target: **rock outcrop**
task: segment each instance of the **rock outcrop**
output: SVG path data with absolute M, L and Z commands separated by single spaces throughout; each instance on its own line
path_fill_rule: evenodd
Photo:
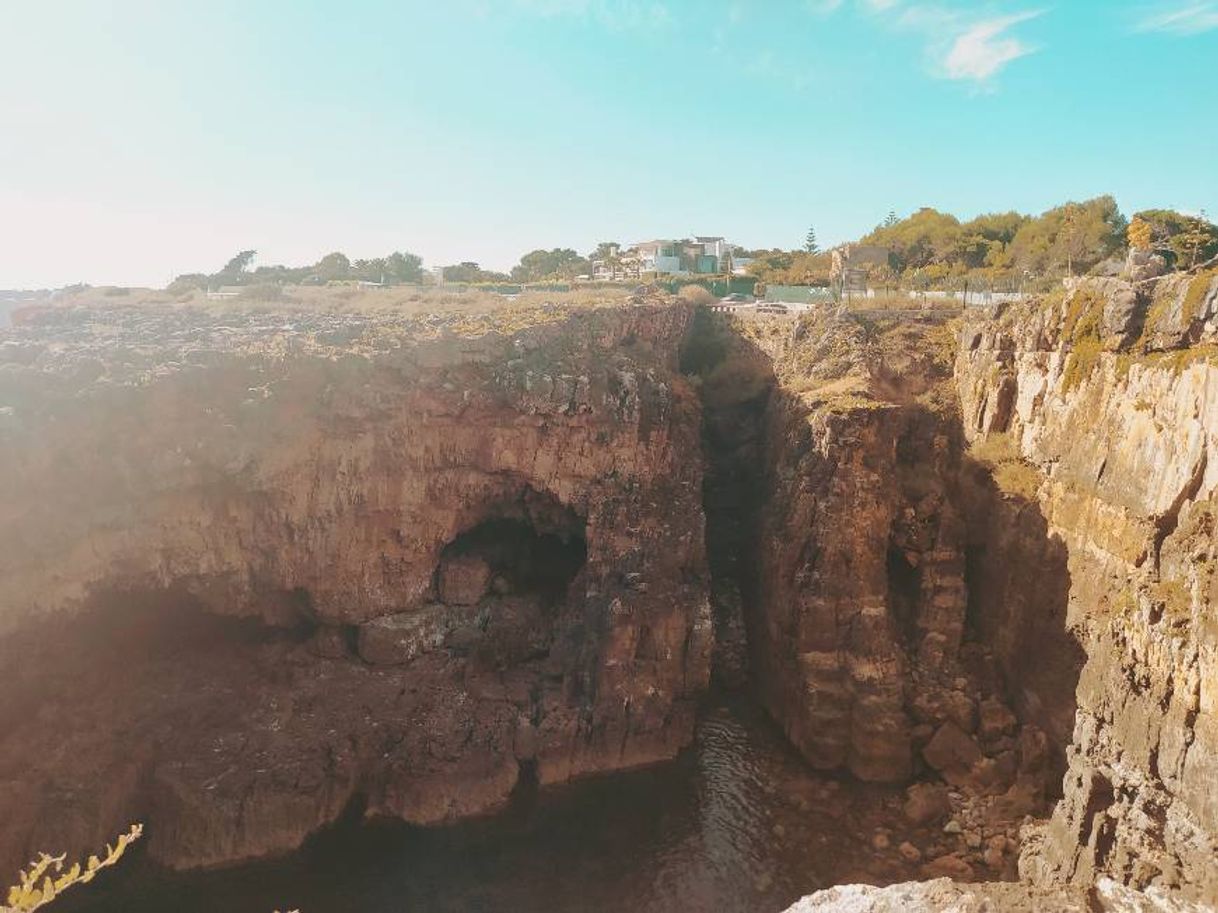
M 1218 274 L 1174 275 L 1136 286 L 1113 280 L 1086 280 L 1063 293 L 967 321 L 956 368 L 965 432 L 980 448 L 1000 442 L 1033 475 L 1028 487 L 1052 538 L 1060 542 L 1069 576 L 1065 620 L 1085 651 L 1062 799 L 1047 826 L 1027 831 L 1020 869 L 1038 883 L 1070 882 L 1085 885 L 1105 876 L 1137 888 L 1174 889 L 1218 905 L 1218 589 L 1215 517 L 1218 468 L 1218 366 L 1213 357 L 1218 329 Z M 1008 669 L 1029 665 L 1015 640 L 996 642 L 1001 663 Z
M 1148 893 L 1132 890 L 1109 879 L 1101 879 L 1092 891 L 1075 886 L 1040 887 L 1012 883 L 958 884 L 944 877 L 929 881 L 897 884 L 881 888 L 865 885 L 850 885 L 831 888 L 806 897 L 789 908 L 785 913 L 997 913 L 1172 913 L 1206 913 L 1206 908 L 1152 889 Z
M 907 804 L 909 821 L 924 830 L 909 852 L 927 860 L 928 876 L 954 864 L 953 874 L 1007 873 L 1022 815 L 1044 811 L 1046 795 L 1062 768 L 1035 716 L 1017 717 L 1007 705 L 1011 684 L 999 672 L 971 614 L 970 574 L 987 565 L 983 555 L 971 560 L 974 538 L 986 533 L 981 506 L 1000 499 L 992 484 L 967 479 L 952 373 L 955 340 L 941 318 L 922 319 L 917 313 L 871 317 L 843 312 L 787 321 L 722 319 L 717 326 L 704 324 L 695 345 L 706 417 L 708 539 L 717 610 L 737 602 L 723 597 L 722 576 L 734 583 L 748 636 L 749 674 L 760 699 L 805 758 L 818 769 L 846 771 L 861 780 L 887 782 L 918 780 Z M 919 788 L 941 782 L 953 786 L 928 801 Z
M 0 870 L 13 870 L 35 850 L 95 847 L 129 819 L 146 821 L 151 856 L 173 867 L 213 865 L 285 851 L 350 808 L 430 824 L 502 805 L 523 775 L 547 783 L 670 757 L 691 737 L 695 698 L 708 679 L 712 633 L 704 552 L 698 402 L 675 368 L 690 309 L 651 298 L 625 308 L 512 310 L 491 317 L 187 311 L 170 308 L 46 309 L 0 335 Z

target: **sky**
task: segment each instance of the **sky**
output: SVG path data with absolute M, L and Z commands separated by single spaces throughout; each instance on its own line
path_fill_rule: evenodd
M 328 3 L 305 0 L 0 0 L 0 288 L 54 287 L 72 283 L 162 286 L 178 273 L 216 271 L 238 249 L 256 248 L 259 263 L 307 264 L 336 249 L 356 258 L 412 250 L 430 266 L 470 260 L 505 270 L 529 249 L 563 246 L 587 252 L 599 242 L 720 234 L 745 247 L 799 247 L 811 225 L 823 247 L 861 236 L 888 215 L 931 205 L 963 216 L 1014 209 L 1033 214 L 1065 201 L 1112 193 L 1127 214 L 1152 206 L 1218 213 L 1218 0 L 356 0 Z

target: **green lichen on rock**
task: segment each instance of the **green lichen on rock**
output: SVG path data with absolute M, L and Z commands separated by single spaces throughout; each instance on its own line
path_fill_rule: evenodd
M 1070 298 L 1063 326 L 1063 338 L 1071 345 L 1063 376 L 1063 389 L 1067 392 L 1079 386 L 1091 373 L 1099 362 L 1104 346 L 1102 336 L 1102 324 L 1104 308 L 1104 298 L 1089 290 L 1080 288 Z
M 1192 278 L 1184 294 L 1181 311 L 1182 321 L 1186 327 L 1200 317 L 1201 308 L 1213 282 L 1218 276 L 1218 268 L 1201 272 Z
M 1009 433 L 997 433 L 988 435 L 975 441 L 970 449 L 970 456 L 988 468 L 995 483 L 1004 494 L 1033 501 L 1045 477 L 1039 469 L 1022 458 L 1017 443 Z

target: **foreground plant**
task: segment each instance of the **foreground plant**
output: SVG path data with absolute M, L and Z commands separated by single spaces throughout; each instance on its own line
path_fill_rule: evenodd
M 83 867 L 78 861 L 65 869 L 65 854 L 53 857 L 43 853 L 31 863 L 28 869 L 19 875 L 19 883 L 8 890 L 6 904 L 0 908 L 0 913 L 29 913 L 44 907 L 72 886 L 91 882 L 100 871 L 117 863 L 131 843 L 140 838 L 143 831 L 143 824 L 132 824 L 129 831 L 119 836 L 113 845 L 107 845 L 105 856 L 90 855 Z

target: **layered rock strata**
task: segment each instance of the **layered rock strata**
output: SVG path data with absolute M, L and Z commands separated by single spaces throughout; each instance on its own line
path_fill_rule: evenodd
M 712 572 L 736 583 L 748 636 L 749 672 L 760 699 L 810 764 L 873 781 L 925 780 L 937 793 L 938 811 L 911 794 L 907 818 L 925 831 L 906 858 L 925 859 L 926 875 L 1012 874 L 1018 823 L 1025 814 L 1040 812 L 1062 765 L 1035 715 L 1016 715 L 1006 702 L 1014 684 L 1001 674 L 972 614 L 992 586 L 986 578 L 973 594 L 969 581 L 997 563 L 974 546 L 1003 501 L 985 472 L 964 457 L 952 377 L 953 336 L 942 320 L 924 320 L 916 313 L 878 318 L 843 311 L 791 320 L 723 318 L 695 346 L 700 360 L 708 458 L 707 507 Z M 735 565 L 725 562 L 714 547 L 716 529 L 724 541 L 739 545 Z M 1018 613 L 994 627 L 1005 633 L 1023 622 Z M 718 478 L 731 483 L 727 495 L 716 490 Z
M 99 845 L 128 820 L 146 821 L 150 854 L 171 867 L 213 865 L 287 850 L 349 808 L 428 824 L 502 805 L 523 774 L 547 783 L 670 757 L 691 737 L 695 697 L 708 681 L 711 633 L 700 492 L 699 409 L 675 362 L 690 314 L 685 306 L 654 298 L 623 308 L 504 310 L 492 317 L 181 311 L 170 308 L 54 309 L 26 315 L 0 338 L 0 570 L 0 870 L 14 869 L 36 850 L 76 851 Z
M 1215 514 L 1218 477 L 1218 365 L 1213 356 L 1218 326 L 1218 276 L 1211 272 L 1132 285 L 1114 280 L 1088 280 L 1054 296 L 970 319 L 964 327 L 956 369 L 965 432 L 979 447 L 999 443 L 1032 472 L 1031 494 L 1067 557 L 1068 597 L 1065 621 L 1085 651 L 1062 799 L 1046 827 L 1031 829 L 1020 866 L 1036 882 L 1089 884 L 1103 875 L 1127 885 L 1181 890 L 1211 904 L 1218 904 L 1218 633 Z M 1013 641 L 1002 648 L 1004 666 L 1029 664 Z

